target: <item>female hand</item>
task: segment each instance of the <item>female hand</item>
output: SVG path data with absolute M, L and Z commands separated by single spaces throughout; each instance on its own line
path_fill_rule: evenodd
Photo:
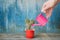
M 49 18 L 51 16 L 52 12 L 53 9 L 58 2 L 57 0 L 48 0 L 48 1 L 44 3 L 41 11 L 44 11 L 42 12 L 46 13 L 46 17 Z

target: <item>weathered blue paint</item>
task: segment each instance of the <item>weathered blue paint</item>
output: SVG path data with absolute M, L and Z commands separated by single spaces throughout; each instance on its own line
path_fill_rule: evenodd
M 26 25 L 25 27 L 25 19 L 27 18 L 35 20 L 36 16 L 41 13 L 40 12 L 40 11 L 42 7 L 42 4 L 47 0 L 0 0 L 0 32 L 12 33 L 16 33 L 14 32 L 19 33 L 23 33 L 25 29 Z M 36 32 L 41 32 L 50 33 L 48 32 L 53 33 L 60 33 L 60 2 L 54 9 L 52 13 L 52 16 L 48 19 L 49 21 L 46 25 L 45 27 L 34 27 L 36 30 Z

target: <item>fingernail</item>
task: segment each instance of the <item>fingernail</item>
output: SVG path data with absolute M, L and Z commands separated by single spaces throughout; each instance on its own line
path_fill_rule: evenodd
M 40 11 L 45 13 L 45 11 L 43 10 Z
M 44 12 L 42 9 L 41 12 Z

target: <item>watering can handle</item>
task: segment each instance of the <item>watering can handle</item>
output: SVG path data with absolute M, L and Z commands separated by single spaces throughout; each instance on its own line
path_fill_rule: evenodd
M 45 18 L 46 16 L 47 15 L 43 12 L 39 13 L 42 14 Z

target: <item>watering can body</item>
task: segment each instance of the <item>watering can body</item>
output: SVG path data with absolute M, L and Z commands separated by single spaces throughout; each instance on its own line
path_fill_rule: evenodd
M 36 22 L 37 20 L 38 24 L 33 24 L 33 26 L 45 26 L 48 21 L 46 17 L 45 13 L 41 12 L 36 18 Z

